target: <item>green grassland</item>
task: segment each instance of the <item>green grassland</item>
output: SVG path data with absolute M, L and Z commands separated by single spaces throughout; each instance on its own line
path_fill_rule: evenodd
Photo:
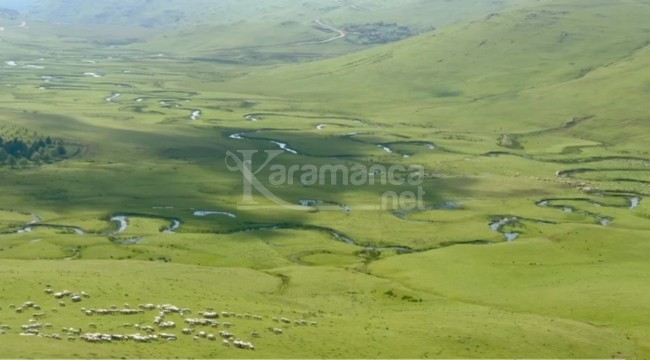
M 462 7 L 444 0 L 425 1 L 411 0 L 398 2 L 388 1 L 347 1 L 319 0 L 299 3 L 287 0 L 262 3 L 255 1 L 210 1 L 204 0 L 184 3 L 173 0 L 157 1 L 154 7 L 144 1 L 129 1 L 117 0 L 103 2 L 100 6 L 81 1 L 63 3 L 43 0 L 28 8 L 23 16 L 30 16 L 37 20 L 60 24 L 70 24 L 63 27 L 93 24 L 93 28 L 119 24 L 128 35 L 122 38 L 114 37 L 115 42 L 124 44 L 138 39 L 138 35 L 145 27 L 148 43 L 138 48 L 154 52 L 172 53 L 180 57 L 193 57 L 219 63 L 268 64 L 304 61 L 332 57 L 368 48 L 387 41 L 383 35 L 377 43 L 364 43 L 358 41 L 360 35 L 345 30 L 347 36 L 337 41 L 328 40 L 338 35 L 335 31 L 323 27 L 320 23 L 339 29 L 345 29 L 351 25 L 362 25 L 373 24 L 378 32 L 386 31 L 389 24 L 408 27 L 410 32 L 415 34 L 446 26 L 467 19 L 498 11 L 511 6 L 530 4 L 532 0 L 511 0 L 495 2 L 471 1 Z M 94 40 L 98 41 L 100 37 L 95 31 Z M 92 31 L 87 38 L 93 38 Z
M 393 23 L 410 28 L 413 33 L 425 32 L 435 28 L 441 28 L 460 21 L 502 10 L 507 7 L 532 3 L 528 0 L 512 0 L 496 2 L 470 1 L 463 6 L 441 0 L 427 1 L 417 0 L 399 1 L 323 1 L 299 2 L 285 0 L 262 4 L 252 1 L 227 2 L 215 4 L 195 16 L 206 23 L 198 28 L 189 26 L 182 27 L 180 32 L 167 33 L 154 39 L 146 48 L 151 50 L 172 48 L 178 56 L 194 56 L 213 61 L 252 64 L 295 62 L 332 57 L 368 48 L 374 45 L 353 40 L 358 36 L 345 29 L 350 25 Z M 321 22 L 338 29 L 343 29 L 347 36 L 337 41 L 326 41 L 337 34 L 333 31 L 324 29 L 316 23 Z M 377 27 L 378 32 L 385 31 Z
M 0 33 L 0 128 L 9 135 L 26 132 L 63 140 L 76 155 L 51 164 L 0 167 L 0 355 L 10 358 L 646 358 L 650 355 L 648 250 L 650 228 L 647 101 L 650 1 L 515 1 L 470 7 L 438 30 L 392 44 L 316 62 L 278 65 L 281 62 L 326 58 L 360 49 L 342 40 L 301 46 L 299 52 L 315 55 L 278 61 L 278 57 L 250 58 L 250 52 L 278 51 L 260 47 L 321 38 L 328 35 L 309 27 L 319 17 L 338 27 L 355 20 L 364 23 L 383 20 L 425 27 L 423 9 L 439 14 L 448 2 L 403 1 L 403 8 L 384 1 L 328 2 L 331 9 L 324 16 L 320 1 L 305 8 L 292 3 L 269 12 L 268 5 L 236 7 L 251 24 L 224 19 L 215 38 L 223 50 L 251 46 L 250 51 L 209 52 L 199 36 L 185 26 L 173 36 L 159 36 L 147 29 L 91 27 L 81 36 L 73 25 L 30 24 L 26 29 L 17 21 Z M 383 193 L 415 188 L 381 183 L 380 173 L 376 185 L 346 186 L 340 177 L 335 184 L 303 185 L 294 173 L 294 184 L 270 184 L 268 167 L 256 175 L 277 197 L 296 206 L 303 200 L 321 201 L 297 210 L 274 207 L 271 201 L 256 193 L 257 202 L 270 208 L 237 208 L 243 191 L 242 173 L 230 171 L 226 154 L 241 150 L 279 150 L 278 141 L 296 153 L 286 151 L 273 161 L 282 165 L 419 165 L 424 168 L 424 209 L 359 210 L 362 205 L 381 206 Z M 186 326 L 178 313 L 168 316 L 179 324 L 175 329 L 154 329 L 178 335 L 178 341 L 87 343 L 61 328 L 81 328 L 84 333 L 133 334 L 140 331 L 126 324 L 152 325 L 158 310 L 135 315 L 85 316 L 81 309 L 170 304 L 198 311 L 230 311 L 261 316 L 262 321 L 240 317 L 220 318 L 218 328 L 197 328 L 192 335 L 180 334 Z M 37 311 L 53 326 L 41 332 L 62 335 L 63 340 L 19 334 Z M 65 297 L 65 307 L 42 290 L 49 286 L 92 295 L 75 304 Z M 218 331 L 231 331 L 237 338 L 255 343 L 255 352 L 223 344 Z M 42 307 L 17 313 L 12 306 L 34 301 Z M 202 329 L 217 336 L 216 341 L 193 337 Z M 279 20 L 297 19 L 279 31 Z M 272 58 L 273 66 L 253 66 Z M 288 317 L 289 325 L 272 319 Z

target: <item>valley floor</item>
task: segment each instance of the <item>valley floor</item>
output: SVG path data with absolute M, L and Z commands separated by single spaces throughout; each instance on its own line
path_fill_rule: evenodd
M 646 260 L 650 245 L 650 156 L 643 145 L 644 121 L 623 120 L 640 134 L 622 140 L 605 115 L 557 110 L 556 116 L 495 120 L 487 128 L 477 118 L 494 116 L 499 105 L 508 104 L 504 114 L 526 114 L 511 98 L 550 96 L 557 83 L 474 101 L 450 95 L 406 103 L 382 104 L 370 94 L 345 99 L 346 89 L 321 97 L 331 84 L 315 81 L 309 91 L 295 96 L 284 85 L 265 81 L 250 85 L 257 75 L 244 67 L 144 52 L 133 47 L 100 48 L 93 44 L 33 44 L 27 48 L 19 37 L 1 43 L 0 137 L 52 136 L 72 151 L 69 157 L 48 163 L 37 159 L 0 167 L 0 355 L 9 358 L 610 358 L 644 359 L 650 356 L 650 263 Z M 255 206 L 244 206 L 247 185 L 237 162 L 253 150 Z M 325 183 L 304 183 L 305 166 L 328 170 Z M 362 184 L 345 185 L 347 169 L 363 168 Z M 273 165 L 285 169 L 297 166 L 283 181 L 273 182 Z M 386 194 L 413 194 L 416 208 Z M 402 181 L 412 175 L 414 169 L 423 169 L 417 185 Z M 278 70 L 265 68 L 261 79 L 273 79 Z M 369 64 L 386 62 L 391 56 L 366 59 Z

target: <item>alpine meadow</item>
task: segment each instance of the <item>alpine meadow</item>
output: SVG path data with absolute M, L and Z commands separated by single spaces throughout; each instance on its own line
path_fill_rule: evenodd
M 650 359 L 650 0 L 105 0 L 0 0 L 0 359 Z

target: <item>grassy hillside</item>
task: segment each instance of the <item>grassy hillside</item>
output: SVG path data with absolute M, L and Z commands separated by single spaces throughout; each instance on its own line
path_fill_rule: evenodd
M 550 1 L 532 7 L 506 12 L 388 46 L 324 62 L 256 71 L 228 87 L 251 88 L 253 83 L 273 84 L 260 89 L 261 93 L 280 93 L 314 102 L 337 103 L 339 108 L 352 110 L 363 106 L 378 117 L 451 129 L 472 126 L 477 129 L 489 124 L 489 129 L 509 128 L 515 132 L 530 124 L 538 127 L 558 126 L 574 116 L 599 114 L 598 109 L 614 105 L 607 87 L 617 88 L 638 80 L 639 71 L 631 71 L 621 74 L 620 66 L 629 68 L 644 58 L 649 28 L 641 21 L 650 11 L 650 4 L 643 1 L 626 1 L 615 4 L 605 1 L 580 2 Z M 640 92 L 629 89 L 621 100 L 633 106 L 614 106 L 626 112 L 618 116 L 636 117 Z M 605 83 L 598 87 L 591 86 L 596 79 Z M 636 67 L 644 74 L 642 63 Z M 403 109 L 395 102 L 405 104 Z
M 339 19 L 344 22 L 364 20 L 371 21 L 379 21 L 389 19 L 411 25 L 418 25 L 423 28 L 438 24 L 443 25 L 513 5 L 530 2 L 530 0 L 510 0 L 488 3 L 472 0 L 459 4 L 452 5 L 445 1 L 406 0 L 398 3 L 382 0 L 336 1 L 316 0 L 300 3 L 284 0 L 267 3 L 261 3 L 248 0 L 241 1 L 223 0 L 201 0 L 188 3 L 176 0 L 139 0 L 133 1 L 113 0 L 94 5 L 81 1 L 40 0 L 30 8 L 29 14 L 53 22 L 61 22 L 95 24 L 134 25 L 159 27 L 198 24 L 222 24 L 243 21 L 292 21 L 307 22 L 320 17 L 331 19 Z M 429 16 L 423 16 L 425 11 Z
M 410 0 L 397 3 L 390 1 L 345 1 L 319 0 L 299 3 L 287 0 L 261 3 L 257 1 L 194 1 L 190 3 L 173 0 L 141 1 L 126 1 L 118 0 L 91 5 L 83 1 L 72 2 L 48 1 L 43 0 L 34 5 L 29 13 L 33 17 L 51 22 L 62 23 L 156 28 L 159 34 L 146 48 L 152 51 L 170 53 L 180 56 L 191 56 L 208 58 L 216 61 L 252 64 L 293 62 L 318 59 L 361 50 L 380 44 L 398 40 L 436 28 L 441 28 L 457 22 L 494 12 L 510 6 L 530 3 L 532 0 L 511 0 L 499 2 L 465 1 L 462 5 L 440 0 L 430 1 Z
M 178 33 L 169 33 L 151 42 L 150 49 L 161 49 L 171 45 L 178 52 L 220 60 L 248 63 L 291 62 L 331 57 L 364 49 L 404 38 L 437 28 L 443 28 L 451 24 L 494 12 L 512 6 L 531 3 L 527 0 L 512 0 L 500 2 L 465 1 L 462 5 L 445 1 L 409 0 L 400 2 L 384 1 L 318 1 L 300 3 L 293 1 L 277 1 L 265 4 L 240 2 L 223 4 L 214 8 L 210 13 L 211 24 L 218 24 L 185 29 Z M 401 35 L 394 35 L 398 26 L 402 26 Z M 338 30 L 325 30 L 322 24 Z
M 213 1 L 195 1 L 185 4 L 172 0 L 162 0 L 148 1 L 144 0 L 132 1 L 112 1 L 99 4 L 92 4 L 82 0 L 71 1 L 41 0 L 32 5 L 28 11 L 28 15 L 54 23 L 99 24 L 123 25 L 153 27 L 172 26 L 180 22 L 188 21 L 202 9 L 215 3 Z
M 516 2 L 470 2 L 474 7 L 452 7 L 452 1 L 356 1 L 259 4 L 237 8 L 248 21 L 210 26 L 160 35 L 139 27 L 60 25 L 14 20 L 0 34 L 0 138 L 27 141 L 51 137 L 70 153 L 51 162 L 38 157 L 17 163 L 0 158 L 0 350 L 5 357 L 26 358 L 612 358 L 645 359 L 649 356 L 647 235 L 650 230 L 650 175 L 646 105 L 650 56 L 647 46 L 649 1 L 544 0 L 488 15 L 483 12 Z M 285 149 L 271 164 L 287 166 L 421 166 L 425 171 L 420 187 L 381 182 L 388 174 L 368 169 L 364 184 L 301 182 L 299 170 L 283 182 L 272 182 L 270 168 L 255 173 L 264 186 L 294 208 L 279 207 L 255 190 L 260 208 L 239 207 L 244 188 L 242 174 L 231 170 L 227 152 Z M 414 25 L 450 7 L 459 18 L 482 15 L 411 39 L 328 60 L 295 65 L 250 66 L 264 62 L 312 60 L 358 49 L 350 38 L 315 44 L 273 46 L 288 41 L 306 42 L 338 34 L 313 28 L 316 18 L 336 28 L 391 17 Z M 177 341 L 91 343 L 67 328 L 117 335 L 173 333 Z M 153 322 L 166 303 L 192 310 L 184 318 L 201 318 L 200 311 L 219 311 L 218 327 L 187 324 L 179 313 L 165 315 L 177 327 L 163 328 Z M 387 192 L 423 191 L 421 209 L 383 201 Z M 149 303 L 158 308 L 127 315 L 86 315 L 81 309 L 132 309 Z M 55 291 L 88 292 L 80 303 L 43 292 L 49 286 Z M 255 344 L 255 351 L 239 349 L 220 330 Z M 42 324 L 38 336 L 21 336 L 31 319 Z M 260 39 L 247 49 L 251 33 Z M 81 7 L 80 15 L 95 10 Z

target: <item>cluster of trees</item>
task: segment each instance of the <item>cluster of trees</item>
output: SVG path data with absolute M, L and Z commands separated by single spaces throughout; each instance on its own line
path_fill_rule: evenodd
M 39 139 L 28 141 L 16 138 L 9 140 L 0 137 L 0 163 L 14 167 L 18 165 L 26 165 L 31 162 L 35 163 L 50 162 L 63 158 L 67 155 L 67 150 L 61 141 L 55 141 L 48 137 L 44 139 Z
M 418 32 L 406 26 L 402 26 L 396 23 L 376 22 L 377 23 L 357 24 L 351 24 L 344 27 L 344 29 L 349 34 L 348 39 L 358 44 L 381 44 L 398 41 L 417 35 Z

